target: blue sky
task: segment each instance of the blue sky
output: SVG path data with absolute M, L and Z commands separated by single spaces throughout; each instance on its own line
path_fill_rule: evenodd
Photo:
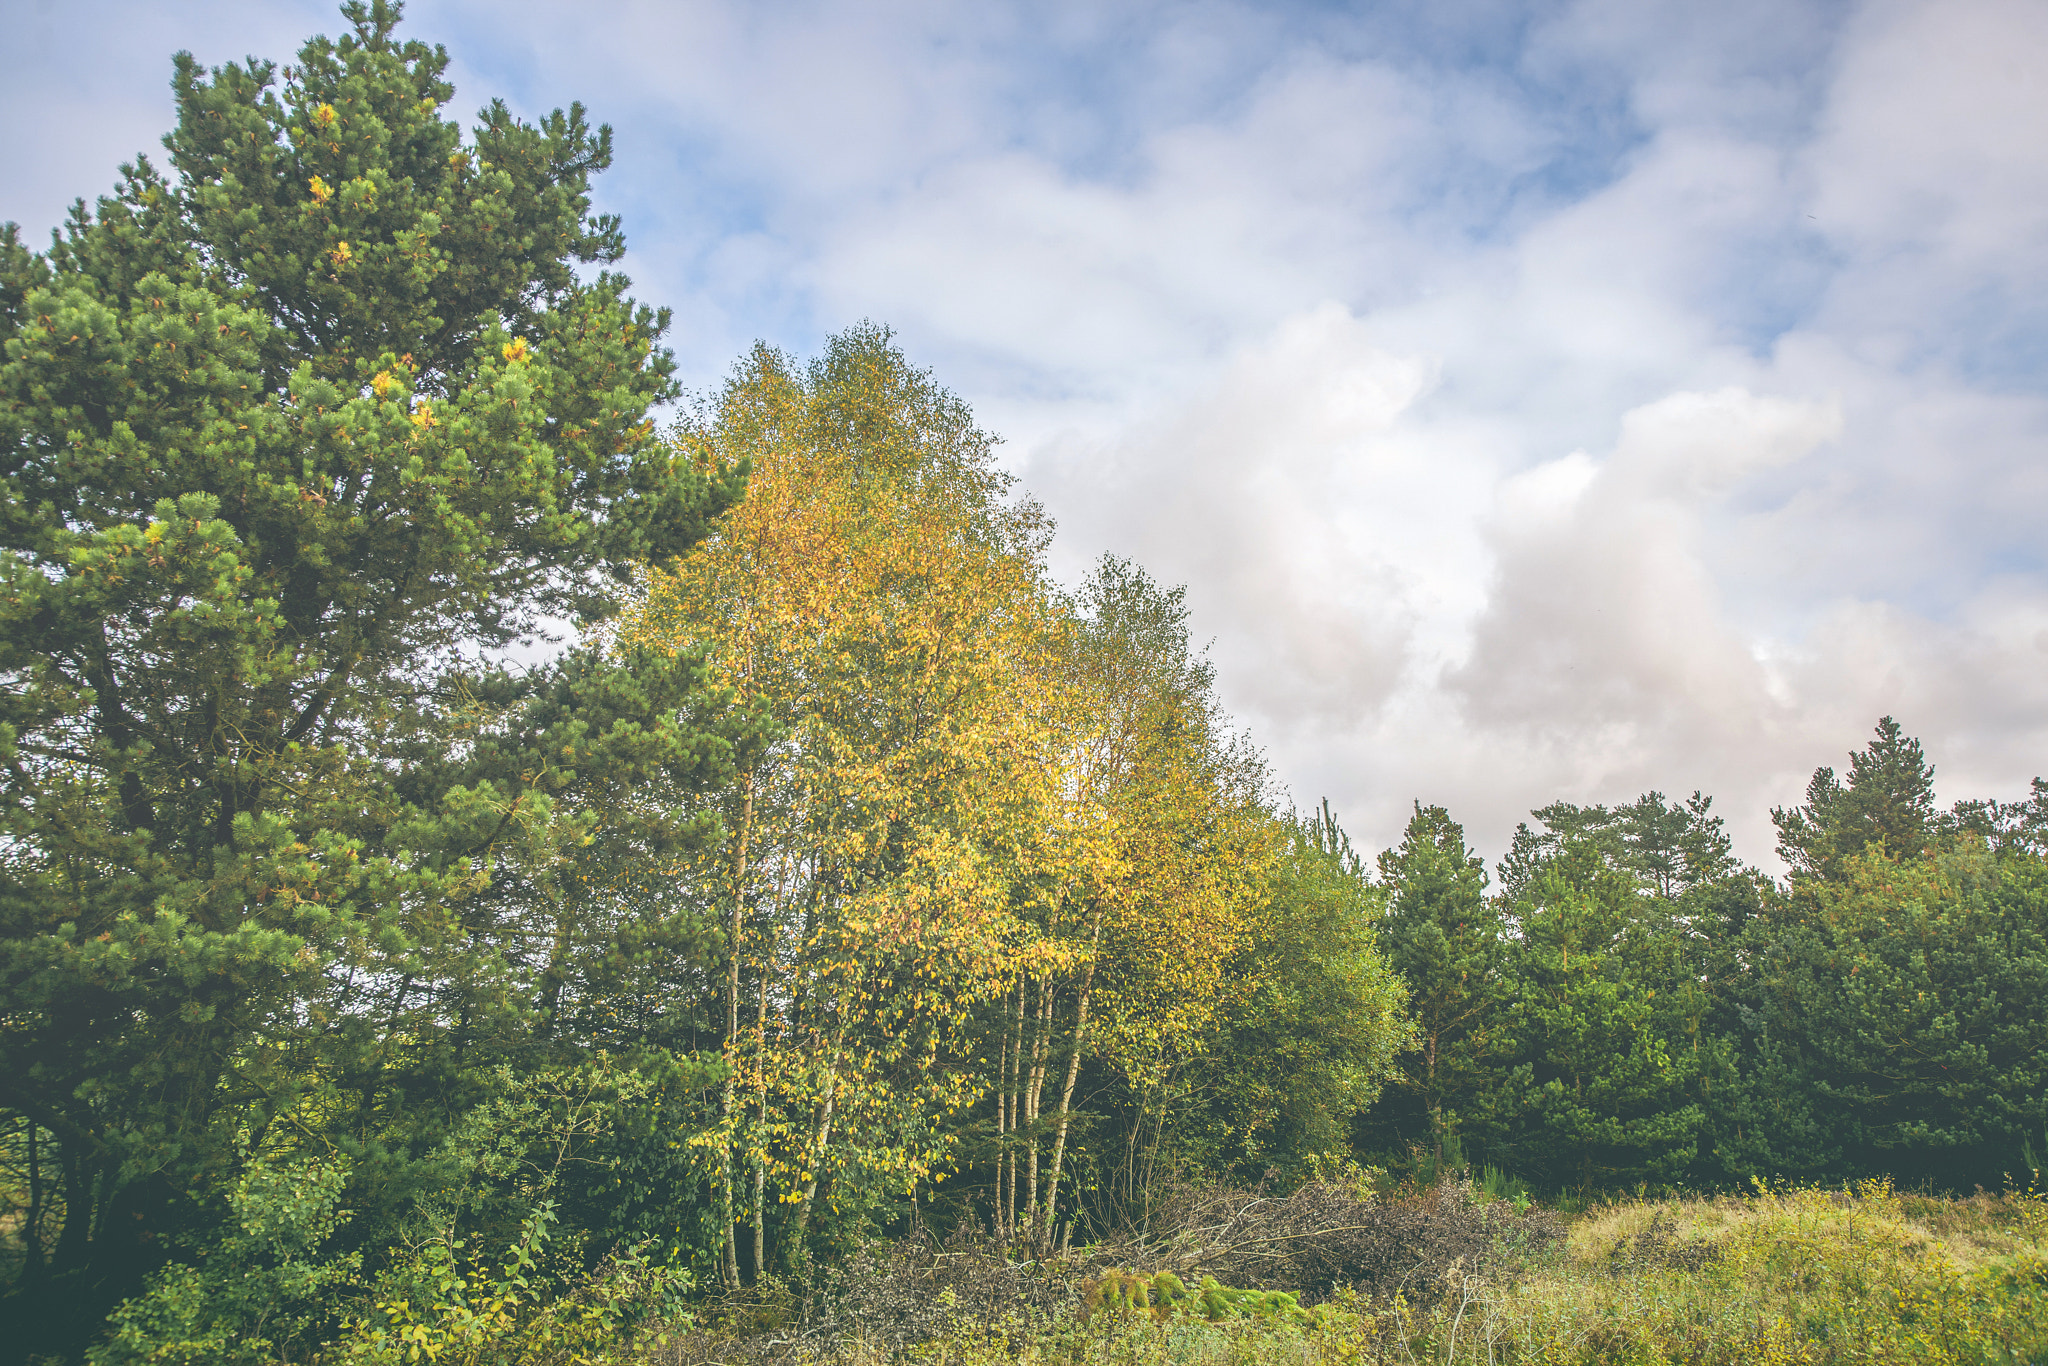
M 1444 803 L 1496 854 L 1522 812 L 1549 800 L 1624 801 L 1649 788 L 1715 793 L 1747 857 L 1770 863 L 1769 805 L 1796 801 L 1813 766 L 1840 761 L 1887 711 L 1928 742 L 1944 797 L 2017 794 L 2048 765 L 2048 459 L 2048 6 L 1986 0 L 1389 4 L 491 3 L 415 0 L 407 27 L 450 48 L 462 111 L 500 94 L 529 116 L 578 98 L 618 133 L 600 201 L 625 217 L 639 295 L 677 310 L 672 341 L 691 384 L 708 387 L 756 337 L 799 352 L 863 317 L 885 322 L 1005 440 L 1005 457 L 1062 525 L 1055 564 L 1069 576 L 1110 550 L 1184 583 L 1230 704 L 1304 805 L 1326 795 L 1367 846 L 1395 839 L 1412 798 Z M 288 57 L 307 34 L 340 26 L 327 4 L 6 0 L 11 44 L 0 94 L 0 214 L 39 234 L 168 125 L 168 55 Z

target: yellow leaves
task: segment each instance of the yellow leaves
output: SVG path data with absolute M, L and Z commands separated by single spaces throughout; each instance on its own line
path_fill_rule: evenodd
M 518 338 L 501 347 L 501 354 L 507 362 L 516 364 L 526 361 L 529 355 L 529 348 L 524 338 Z
M 349 242 L 342 241 L 337 243 L 329 254 L 329 259 L 335 267 L 339 269 L 351 263 L 355 257 Z
M 309 189 L 316 203 L 324 205 L 329 201 L 333 194 L 332 188 L 326 183 L 322 177 L 316 174 L 309 180 Z
M 312 111 L 312 121 L 315 126 L 323 130 L 331 129 L 338 122 L 338 114 L 332 105 L 328 103 L 322 103 Z
M 386 399 L 399 383 L 387 369 L 377 373 L 372 379 L 369 386 L 376 397 L 380 400 Z
M 770 1099 L 750 1138 L 789 1200 L 807 1199 L 797 1188 L 846 1165 L 923 1177 L 941 1156 L 877 1142 L 904 1109 L 938 1114 L 971 1100 L 979 1083 L 973 1072 L 918 1066 L 916 1056 L 967 1025 L 975 1003 L 1002 994 L 1021 964 L 1047 963 L 1012 904 L 1053 816 L 1056 749 L 1041 693 L 1050 670 L 1052 606 L 1036 560 L 974 524 L 974 498 L 936 468 L 899 480 L 896 452 L 884 461 L 869 433 L 922 420 L 882 390 L 854 394 L 799 377 L 771 353 L 760 353 L 714 411 L 680 434 L 673 458 L 705 467 L 745 460 L 753 467 L 746 495 L 711 540 L 676 565 L 646 568 L 643 597 L 618 628 L 620 645 L 663 652 L 702 649 L 716 684 L 776 717 L 786 737 L 752 772 L 759 803 L 728 814 L 729 829 L 749 820 L 750 904 L 758 909 L 745 952 L 783 1024 L 729 1052 L 748 1084 Z M 932 430 L 902 447 L 938 451 L 949 434 Z M 839 1117 L 828 1138 L 817 1117 L 830 1107 Z
M 735 843 L 705 861 L 722 900 L 738 908 L 740 976 L 759 997 L 725 1052 L 751 1109 L 735 1111 L 715 1142 L 761 1160 L 783 1200 L 804 1202 L 807 1183 L 851 1170 L 927 1178 L 947 1154 L 889 1137 L 973 1101 L 990 1083 L 990 1067 L 948 1063 L 975 1055 L 986 1002 L 1017 998 L 1021 983 L 1069 1031 L 1086 982 L 1099 989 L 1111 1062 L 1136 1069 L 1165 1049 L 1190 1049 L 1233 987 L 1227 976 L 1257 914 L 1268 848 L 1220 737 L 1201 667 L 1154 668 L 1144 640 L 1105 640 L 1049 583 L 1041 558 L 1046 530 L 1029 505 L 1011 506 L 985 437 L 893 353 L 834 357 L 806 370 L 764 349 L 674 437 L 673 459 L 707 470 L 746 461 L 752 470 L 745 496 L 708 540 L 675 564 L 642 567 L 639 597 L 615 628 L 615 646 L 664 654 L 701 653 L 714 685 L 775 722 L 777 733 L 722 814 Z
M 432 428 L 438 425 L 436 417 L 431 405 L 426 399 L 417 399 L 408 420 L 417 428 L 424 430 Z

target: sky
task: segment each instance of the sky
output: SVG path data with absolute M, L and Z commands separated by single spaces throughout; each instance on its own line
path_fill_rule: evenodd
M 580 99 L 618 140 L 597 201 L 624 217 L 636 295 L 676 311 L 670 342 L 691 388 L 711 388 L 757 338 L 801 355 L 856 321 L 877 320 L 1004 439 L 1003 459 L 1060 524 L 1053 566 L 1070 583 L 1108 551 L 1182 584 L 1228 705 L 1304 808 L 1326 797 L 1364 850 L 1395 843 L 1415 801 L 1446 806 L 1491 857 L 1534 806 L 1710 793 L 1744 857 L 1775 870 L 1770 807 L 1796 804 L 1817 765 L 1841 767 L 1886 713 L 1926 743 L 1941 799 L 2022 796 L 2048 755 L 2048 6 L 2033 0 L 1285 4 L 701 0 L 413 0 L 405 29 L 447 47 L 465 116 L 499 95 L 528 118 Z M 170 126 L 169 54 L 287 60 L 306 36 L 342 28 L 334 7 L 287 0 L 1 0 L 9 41 L 0 101 L 0 215 L 39 237 Z

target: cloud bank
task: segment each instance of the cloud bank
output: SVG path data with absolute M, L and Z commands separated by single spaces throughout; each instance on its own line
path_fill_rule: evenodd
M 855 3 L 559 6 L 418 0 L 408 23 L 454 52 L 462 108 L 502 92 L 529 114 L 581 97 L 620 130 L 604 206 L 625 213 L 641 293 L 678 308 L 675 345 L 704 385 L 757 336 L 800 350 L 863 316 L 895 325 L 909 352 L 974 404 L 1062 526 L 1058 567 L 1070 576 L 1110 550 L 1184 583 L 1230 703 L 1304 805 L 1327 795 L 1366 846 L 1396 839 L 1412 799 L 1446 804 L 1494 854 L 1533 805 L 1710 791 L 1747 857 L 1771 864 L 1770 804 L 1796 801 L 1813 766 L 1840 761 L 1887 711 L 1928 742 L 1944 797 L 2015 794 L 2048 766 L 2048 579 L 2039 509 L 2048 505 L 2048 150 L 2048 9 L 2015 0 L 1819 3 L 1307 6 Z M 302 34 L 336 22 L 317 7 L 212 2 L 168 11 L 123 3 L 32 8 L 0 114 L 42 133 L 6 149 L 0 214 L 40 231 L 168 123 L 167 51 L 285 57 Z

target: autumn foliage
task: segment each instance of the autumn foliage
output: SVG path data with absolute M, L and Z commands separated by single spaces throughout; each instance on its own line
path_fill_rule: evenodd
M 1107 560 L 1076 596 L 1061 593 L 1044 571 L 1047 523 L 993 462 L 993 441 L 877 328 L 841 335 L 808 367 L 762 347 L 674 433 L 678 453 L 708 469 L 745 465 L 749 492 L 702 547 L 668 566 L 650 566 L 615 647 L 702 657 L 715 687 L 764 730 L 722 798 L 723 839 L 690 874 L 717 888 L 724 932 L 724 1080 L 717 1123 L 692 1140 L 713 1152 L 730 1229 L 719 1263 L 728 1282 L 801 1263 L 822 1191 L 840 1219 L 903 1199 L 946 1202 L 964 1181 L 979 1181 L 987 1219 L 1021 1238 L 1072 1236 L 1060 1219 L 1062 1182 L 1071 1180 L 1076 1090 L 1088 1062 L 1143 1092 L 1200 1048 L 1219 1011 L 1250 989 L 1245 952 L 1263 924 L 1272 866 L 1288 846 L 1253 753 L 1226 729 L 1207 667 L 1189 651 L 1182 603 L 1128 564 Z M 1378 977 L 1383 1064 L 1398 1031 L 1391 980 Z M 988 1132 L 975 1136 L 962 1117 L 980 1111 Z

